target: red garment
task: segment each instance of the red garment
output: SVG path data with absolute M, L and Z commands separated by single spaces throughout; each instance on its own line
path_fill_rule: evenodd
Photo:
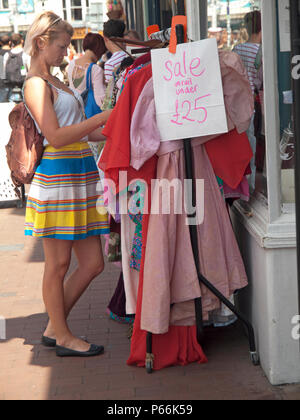
M 152 167 L 157 161 L 157 157 L 155 156 L 148 160 L 138 172 L 130 166 L 131 153 L 130 134 L 130 128 L 132 116 L 139 97 L 146 83 L 152 76 L 152 66 L 148 65 L 128 78 L 121 95 L 103 130 L 103 134 L 107 139 L 100 161 L 98 162 L 99 168 L 105 172 L 105 178 L 113 180 L 119 193 L 119 171 L 127 171 L 128 183 L 135 179 L 145 179 L 150 184 L 152 176 Z
M 135 60 L 131 67 L 134 68 L 135 68 L 142 64 L 145 64 L 151 61 L 151 53 L 149 52 L 135 59 Z
M 219 177 L 230 187 L 235 190 L 242 181 L 243 177 L 247 172 L 247 169 L 251 160 L 253 153 L 246 133 L 239 134 L 236 129 L 231 131 L 205 143 L 206 150 L 215 173 Z
M 154 355 L 154 364 L 153 369 L 157 370 L 174 365 L 186 365 L 193 362 L 204 363 L 208 361 L 196 337 L 196 326 L 170 326 L 169 331 L 165 334 L 152 334 L 152 352 Z M 146 352 L 146 340 L 147 332 L 140 329 L 142 300 L 143 290 L 143 278 L 149 218 L 149 213 L 143 216 L 142 239 L 142 256 L 139 280 L 139 284 L 136 313 L 132 338 L 131 341 L 131 349 L 130 356 L 126 364 L 130 365 L 145 366 Z M 151 188 L 148 188 L 148 200 L 151 207 Z M 152 169 L 156 171 L 156 166 Z
M 113 180 L 119 191 L 119 170 L 126 170 L 128 175 L 128 183 L 132 180 L 137 178 L 146 180 L 148 186 L 149 208 L 151 204 L 151 180 L 156 178 L 157 155 L 147 161 L 139 171 L 134 170 L 130 165 L 131 150 L 130 143 L 130 124 L 137 100 L 145 85 L 152 75 L 152 69 L 151 65 L 140 70 L 129 78 L 119 99 L 102 133 L 108 138 L 98 166 L 105 172 L 105 178 Z M 197 361 L 202 364 L 207 361 L 201 347 L 197 342 L 196 335 L 196 327 L 172 326 L 167 334 L 152 336 L 154 358 L 154 369 L 159 369 L 172 365 L 182 365 Z M 146 350 L 146 338 L 147 332 L 140 329 L 141 312 L 143 285 L 143 272 L 149 215 L 145 214 L 143 220 L 143 230 L 142 263 L 140 273 L 136 315 L 135 319 L 133 336 L 131 342 L 131 352 L 127 363 L 141 366 L 145 366 Z

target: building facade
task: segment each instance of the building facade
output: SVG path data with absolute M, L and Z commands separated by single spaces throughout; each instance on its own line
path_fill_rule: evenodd
M 247 210 L 237 202 L 232 206 L 231 217 L 247 272 L 249 282 L 249 286 L 239 293 L 236 304 L 247 317 L 254 327 L 257 349 L 261 365 L 270 382 L 274 385 L 300 382 L 300 276 L 297 271 L 297 242 L 299 247 L 300 232 L 296 233 L 296 222 L 298 212 L 295 203 L 295 148 L 297 144 L 297 132 L 295 128 L 299 123 L 299 114 L 293 112 L 291 89 L 295 95 L 300 88 L 299 55 L 291 56 L 290 7 L 293 3 L 298 13 L 296 27 L 300 24 L 300 2 L 296 0 L 263 0 L 257 1 L 235 0 L 196 0 L 169 1 L 159 0 L 143 0 L 136 7 L 135 0 L 127 0 L 127 8 L 131 11 L 132 27 L 134 23 L 134 17 L 143 14 L 145 29 L 148 25 L 157 24 L 163 30 L 169 23 L 168 14 L 187 14 L 189 40 L 196 41 L 207 37 L 207 30 L 212 24 L 226 28 L 228 23 L 241 25 L 245 14 L 258 7 L 262 14 L 262 37 L 263 89 L 260 93 L 261 116 L 259 136 L 257 138 L 256 162 L 257 168 L 255 190 L 251 195 Z M 299 45 L 299 35 L 293 46 Z M 212 6 L 218 6 L 217 10 L 212 10 Z
M 73 42 L 80 52 L 81 42 L 88 31 L 98 32 L 102 30 L 104 21 L 107 20 L 106 12 L 107 14 L 106 0 L 0 0 L 0 35 L 7 33 L 18 32 L 25 35 L 29 27 L 36 15 L 44 10 L 52 10 L 60 16 L 72 24 L 74 28 L 74 33 Z

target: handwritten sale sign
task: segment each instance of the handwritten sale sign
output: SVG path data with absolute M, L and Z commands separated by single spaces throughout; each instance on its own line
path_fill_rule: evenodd
M 176 55 L 169 53 L 168 49 L 151 50 L 151 55 L 157 122 L 162 141 L 182 139 L 228 132 L 218 52 L 216 39 L 212 38 L 196 42 L 177 45 Z

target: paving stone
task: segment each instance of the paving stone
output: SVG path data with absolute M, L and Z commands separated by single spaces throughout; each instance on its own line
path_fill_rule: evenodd
M 104 344 L 105 352 L 102 356 L 91 358 L 56 358 L 55 349 L 46 349 L 41 345 L 40 338 L 48 319 L 42 299 L 42 281 L 44 265 L 44 257 L 41 241 L 33 238 L 24 238 L 23 234 L 25 209 L 0 209 L 0 229 L 1 233 L 0 246 L 0 316 L 6 317 L 7 339 L 0 341 L 0 400 L 109 400 L 179 400 L 194 401 L 194 409 L 200 409 L 197 401 L 218 399 L 225 400 L 300 400 L 300 385 L 290 385 L 278 387 L 271 386 L 260 367 L 254 367 L 250 361 L 248 341 L 241 325 L 237 323 L 230 327 L 218 330 L 205 329 L 205 351 L 210 361 L 206 364 L 195 364 L 171 367 L 148 374 L 144 367 L 128 366 L 127 362 L 130 352 L 130 341 L 127 337 L 128 325 L 115 323 L 106 315 L 106 309 L 119 278 L 119 268 L 106 262 L 105 271 L 97 277 L 79 301 L 69 317 L 70 327 L 76 334 L 86 337 L 89 342 Z M 76 267 L 76 261 L 73 256 L 70 272 Z

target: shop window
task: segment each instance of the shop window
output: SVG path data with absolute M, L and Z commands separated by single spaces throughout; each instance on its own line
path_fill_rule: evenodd
M 83 20 L 82 5 L 82 0 L 71 0 L 71 19 L 74 21 L 79 21 Z
M 9 1 L 7 0 L 0 0 L 0 9 L 8 9 L 9 7 Z
M 231 50 L 239 54 L 246 68 L 254 97 L 255 111 L 247 134 L 254 154 L 251 164 L 251 175 L 247 175 L 249 187 L 251 193 L 257 192 L 267 197 L 266 157 L 264 115 L 264 95 L 262 49 L 261 45 L 262 31 L 261 16 L 256 12 L 260 10 L 261 1 L 254 0 L 247 3 L 242 0 L 231 1 L 221 0 L 208 0 L 208 37 L 216 37 L 219 50 Z
M 67 20 L 67 11 L 66 0 L 62 0 L 62 6 L 64 18 L 64 20 Z
M 292 105 L 293 101 L 292 88 L 292 73 L 291 68 L 290 35 L 286 28 L 289 28 L 289 5 L 287 0 L 282 0 L 277 4 L 278 18 L 278 57 L 278 81 L 279 97 L 280 119 L 280 147 L 279 145 L 281 164 L 281 191 L 283 210 L 285 212 L 293 209 L 295 201 L 295 184 L 294 180 L 295 158 L 295 141 L 293 129 L 293 124 Z

